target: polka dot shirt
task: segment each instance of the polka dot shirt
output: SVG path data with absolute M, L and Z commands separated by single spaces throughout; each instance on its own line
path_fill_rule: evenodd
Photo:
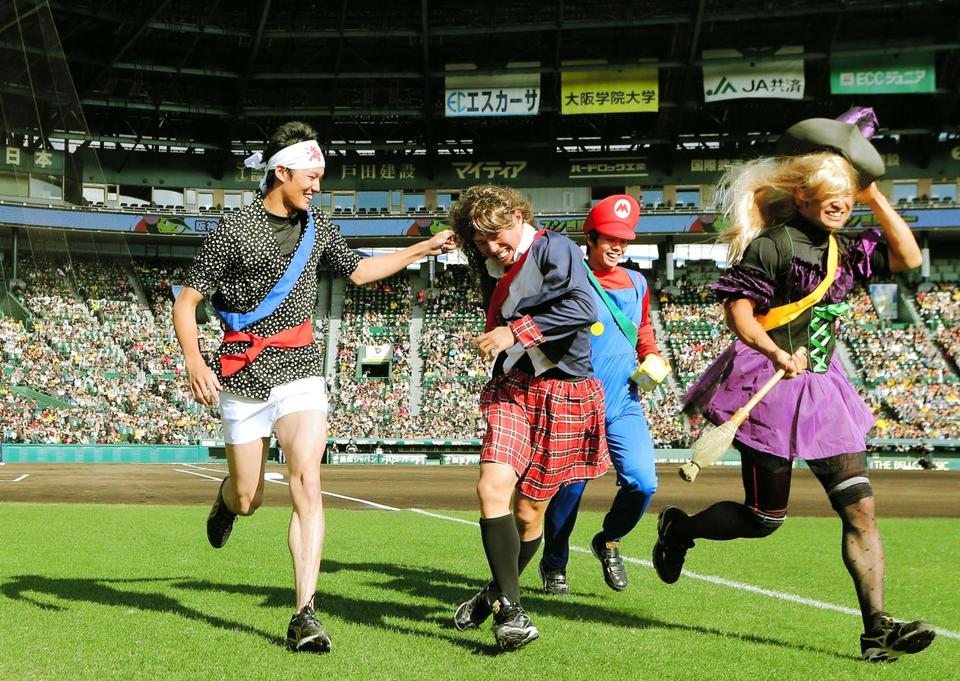
M 185 284 L 199 291 L 218 309 L 233 312 L 249 312 L 258 306 L 284 273 L 292 257 L 292 253 L 284 253 L 270 224 L 263 203 L 259 201 L 237 213 L 224 217 L 218 227 L 205 240 L 186 275 Z M 317 209 L 311 207 L 316 231 L 315 243 L 303 272 L 289 295 L 273 314 L 243 329 L 257 336 L 267 337 L 301 324 L 313 316 L 317 298 L 318 269 L 322 264 L 340 276 L 348 277 L 359 264 L 361 257 L 351 250 L 327 216 Z M 272 387 L 311 376 L 323 376 L 322 358 L 317 344 L 296 348 L 266 347 L 253 363 L 225 379 L 221 374 L 219 358 L 225 354 L 241 354 L 249 348 L 248 343 L 222 343 L 213 356 L 211 366 L 218 376 L 224 391 L 252 399 L 267 400 Z M 301 221 L 301 238 L 307 221 L 305 212 Z

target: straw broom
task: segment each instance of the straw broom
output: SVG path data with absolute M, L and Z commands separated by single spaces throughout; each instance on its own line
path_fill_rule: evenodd
M 724 453 L 730 449 L 738 429 L 747 418 L 752 410 L 781 379 L 786 371 L 780 369 L 768 380 L 746 404 L 734 413 L 730 419 L 721 425 L 709 428 L 693 443 L 691 454 L 691 461 L 681 466 L 679 470 L 680 477 L 687 482 L 693 482 L 702 469 L 715 463 Z M 806 354 L 806 349 L 802 347 L 796 351 L 800 354 Z

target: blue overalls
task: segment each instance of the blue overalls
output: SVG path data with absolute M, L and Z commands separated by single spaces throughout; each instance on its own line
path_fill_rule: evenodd
M 594 325 L 591 355 L 595 374 L 604 386 L 606 415 L 605 419 L 609 453 L 617 473 L 619 490 L 602 524 L 605 541 L 618 541 L 636 526 L 646 509 L 657 487 L 653 445 L 636 385 L 629 379 L 637 365 L 636 348 L 632 346 L 595 290 L 594 295 L 602 330 Z M 545 516 L 543 568 L 551 571 L 565 569 L 569 555 L 569 538 L 573 530 L 586 480 L 562 487 L 551 500 Z M 637 272 L 625 269 L 634 285 L 630 288 L 605 291 L 622 312 L 639 327 L 642 319 L 642 302 L 647 289 L 646 279 Z

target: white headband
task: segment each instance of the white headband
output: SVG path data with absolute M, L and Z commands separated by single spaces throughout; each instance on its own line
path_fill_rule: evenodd
M 276 153 L 264 164 L 261 152 L 257 152 L 245 159 L 244 166 L 253 169 L 264 169 L 264 176 L 260 183 L 261 194 L 267 194 L 266 173 L 280 166 L 293 170 L 297 169 L 320 168 L 325 167 L 325 160 L 317 142 L 312 139 L 287 146 Z

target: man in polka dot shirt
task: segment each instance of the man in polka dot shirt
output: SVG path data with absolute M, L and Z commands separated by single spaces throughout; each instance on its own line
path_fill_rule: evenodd
M 269 141 L 266 150 L 247 159 L 248 167 L 265 169 L 260 199 L 237 213 L 226 216 L 200 247 L 173 309 L 174 325 L 184 356 L 194 400 L 205 405 L 220 403 L 229 474 L 223 481 L 207 521 L 208 540 L 217 549 L 226 543 L 237 515 L 249 516 L 262 504 L 264 468 L 271 436 L 274 432 L 287 458 L 293 511 L 289 531 L 289 545 L 294 565 L 297 607 L 288 628 L 287 643 L 293 651 L 328 652 L 331 647 L 330 637 L 315 615 L 314 604 L 325 527 L 321 496 L 320 465 L 327 436 L 327 406 L 320 351 L 313 341 L 312 318 L 317 296 L 318 267 L 324 266 L 360 286 L 389 276 L 424 257 L 452 251 L 455 247 L 449 230 L 390 255 L 362 258 L 352 251 L 326 215 L 310 204 L 326 167 L 312 127 L 293 121 L 279 127 Z M 225 338 L 208 366 L 200 353 L 195 308 L 206 297 L 224 322 Z

